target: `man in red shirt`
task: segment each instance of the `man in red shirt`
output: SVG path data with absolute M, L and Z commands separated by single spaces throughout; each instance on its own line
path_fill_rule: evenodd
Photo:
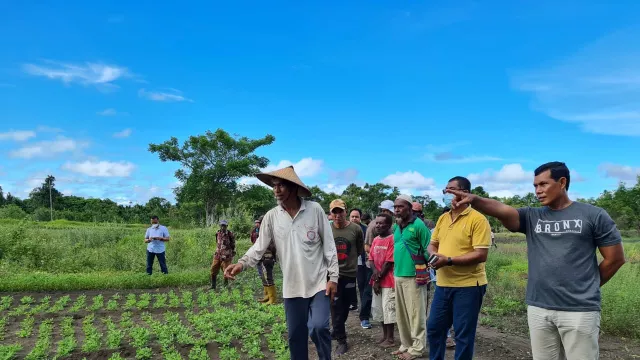
M 371 283 L 373 287 L 374 295 L 372 303 L 372 313 L 374 321 L 380 321 L 383 325 L 383 336 L 378 343 L 385 348 L 395 347 L 394 334 L 394 325 L 396 321 L 395 308 L 395 284 L 393 272 L 394 258 L 394 238 L 391 228 L 393 224 L 393 218 L 386 213 L 377 215 L 376 224 L 376 231 L 379 235 L 373 240 L 368 261 L 373 272 L 371 279 Z

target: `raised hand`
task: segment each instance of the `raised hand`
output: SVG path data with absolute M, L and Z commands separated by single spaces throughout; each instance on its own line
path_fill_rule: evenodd
M 477 197 L 477 195 L 462 191 L 458 190 L 446 189 L 446 192 L 454 195 L 454 199 L 452 200 L 451 205 L 453 209 L 463 206 L 466 204 L 471 204 Z

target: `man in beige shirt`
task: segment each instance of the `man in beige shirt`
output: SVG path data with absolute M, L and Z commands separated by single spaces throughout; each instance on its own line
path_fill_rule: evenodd
M 268 173 L 257 174 L 258 179 L 272 187 L 278 204 L 264 216 L 257 241 L 237 263 L 226 268 L 225 277 L 233 280 L 235 275 L 248 268 L 254 267 L 262 257 L 271 242 L 275 242 L 278 260 L 283 274 L 283 294 L 291 359 L 295 360 L 308 359 L 308 335 L 316 345 L 319 360 L 331 360 L 331 337 L 329 328 L 330 312 L 330 305 L 336 295 L 339 272 L 337 252 L 331 227 L 324 211 L 318 203 L 302 199 L 311 196 L 309 189 L 304 185 L 295 172 L 293 166 Z

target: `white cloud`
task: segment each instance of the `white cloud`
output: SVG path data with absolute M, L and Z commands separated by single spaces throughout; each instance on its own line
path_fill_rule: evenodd
M 620 181 L 625 182 L 629 182 L 634 185 L 637 179 L 640 174 L 640 167 L 634 167 L 626 165 L 622 165 L 609 163 L 604 163 L 599 166 L 599 170 L 604 173 L 604 176 L 610 178 L 614 178 Z
M 602 38 L 559 62 L 554 66 L 538 71 L 532 71 L 512 77 L 514 86 L 521 91 L 528 92 L 533 96 L 533 107 L 555 119 L 578 124 L 584 131 L 603 134 L 630 136 L 640 136 L 640 104 L 637 100 L 640 95 L 640 44 L 636 41 L 639 35 L 637 30 L 625 30 Z
M 103 116 L 113 116 L 117 115 L 117 111 L 115 109 L 111 108 L 107 108 L 97 113 L 98 115 Z
M 471 174 L 467 177 L 472 183 L 477 182 L 486 182 L 509 183 L 520 183 L 528 181 L 533 182 L 533 172 L 524 170 L 521 164 L 506 164 L 499 171 L 487 170 L 480 174 Z
M 136 169 L 135 165 L 127 161 L 116 162 L 104 161 L 86 161 L 74 163 L 68 162 L 61 167 L 64 169 L 77 173 L 95 177 L 127 177 Z
M 298 163 L 293 163 L 289 160 L 281 160 L 278 164 L 274 165 L 269 165 L 262 171 L 268 172 L 283 168 L 289 166 L 293 165 L 296 173 L 299 177 L 312 177 L 317 175 L 323 171 L 324 165 L 324 161 L 315 159 L 308 157 L 310 158 L 304 158 L 297 162 Z
M 87 144 L 68 138 L 60 136 L 56 140 L 48 141 L 44 141 L 25 146 L 17 150 L 10 152 L 10 157 L 28 159 L 40 157 L 51 157 L 58 154 L 78 150 L 86 146 Z
M 86 161 L 82 162 L 72 163 L 69 162 L 63 165 L 63 169 L 93 177 L 129 177 L 135 168 L 135 165 L 129 162 L 121 161 L 123 162 L 95 161 Z
M 192 102 L 194 101 L 183 96 L 181 91 L 174 89 L 170 89 L 154 91 L 148 91 L 143 88 L 138 91 L 139 96 L 153 101 L 166 102 Z
M 398 172 L 389 175 L 382 179 L 381 182 L 393 187 L 398 187 L 402 191 L 409 191 L 413 190 L 418 191 L 433 190 L 435 187 L 435 179 L 425 177 L 417 171 L 409 171 L 407 172 Z
M 132 132 L 133 131 L 129 128 L 127 128 L 119 132 L 114 133 L 113 136 L 113 137 L 118 138 L 125 138 L 130 136 Z
M 66 84 L 77 83 L 84 85 L 91 85 L 104 88 L 113 88 L 118 86 L 114 84 L 118 79 L 133 76 L 126 67 L 89 62 L 82 64 L 63 63 L 51 61 L 47 61 L 46 65 L 24 64 L 23 68 L 26 73 L 36 76 L 40 76 L 55 80 L 59 80 Z
M 0 134 L 0 140 L 8 140 L 19 141 L 19 142 L 28 140 L 29 139 L 36 136 L 36 133 L 33 131 L 19 130 L 17 131 L 12 131 L 1 133 Z

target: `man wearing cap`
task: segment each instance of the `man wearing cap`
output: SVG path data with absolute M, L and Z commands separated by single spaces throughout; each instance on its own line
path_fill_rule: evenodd
M 421 203 L 413 201 L 415 202 L 412 203 L 412 211 L 415 216 L 421 220 L 426 223 L 424 218 L 423 207 Z
M 295 173 L 293 165 L 273 172 L 257 174 L 257 178 L 272 187 L 278 206 L 272 209 L 264 216 L 257 241 L 238 262 L 225 268 L 225 278 L 233 279 L 240 272 L 256 265 L 273 241 L 278 251 L 278 259 L 283 275 L 283 295 L 291 360 L 308 359 L 308 335 L 314 341 L 317 350 L 319 360 L 331 360 L 330 305 L 336 294 L 339 275 L 339 268 L 336 248 L 330 224 L 321 206 L 316 202 L 304 200 L 312 194 Z
M 273 240 L 257 265 L 257 270 L 262 282 L 264 291 L 264 297 L 257 301 L 264 303 L 270 304 L 275 304 L 277 298 L 273 274 L 273 270 L 276 258 L 276 249 Z M 255 226 L 251 233 L 251 241 L 254 245 L 259 235 L 259 231 L 263 216 L 260 216 L 255 222 Z
M 349 314 L 349 308 L 353 299 L 357 297 L 356 286 L 358 257 L 364 252 L 364 237 L 361 227 L 357 224 L 347 220 L 347 210 L 345 202 L 339 198 L 330 202 L 330 211 L 334 216 L 334 220 L 331 226 L 336 247 L 339 266 L 339 273 L 338 288 L 335 301 L 332 305 L 332 317 L 333 329 L 332 336 L 338 343 L 336 350 L 337 355 L 345 354 L 348 349 L 345 324 Z
M 396 321 L 399 332 L 401 345 L 399 349 L 391 354 L 396 355 L 401 359 L 408 360 L 422 357 L 426 349 L 426 314 L 427 286 L 423 284 L 429 278 L 425 265 L 428 256 L 426 251 L 430 241 L 430 232 L 424 223 L 413 214 L 412 207 L 412 198 L 408 195 L 400 195 L 394 202 L 395 215 L 397 223 L 394 232 L 394 277 L 396 292 Z M 417 283 L 416 263 L 411 255 L 423 259 L 421 269 L 424 273 L 419 274 L 421 283 Z
M 210 271 L 211 271 L 211 289 L 216 289 L 217 276 L 221 267 L 224 269 L 229 265 L 230 265 L 236 253 L 235 248 L 235 236 L 232 232 L 228 230 L 228 222 L 224 220 L 219 221 L 220 229 L 216 235 L 216 240 L 217 244 Z M 224 282 L 225 287 L 229 282 L 225 277 Z

